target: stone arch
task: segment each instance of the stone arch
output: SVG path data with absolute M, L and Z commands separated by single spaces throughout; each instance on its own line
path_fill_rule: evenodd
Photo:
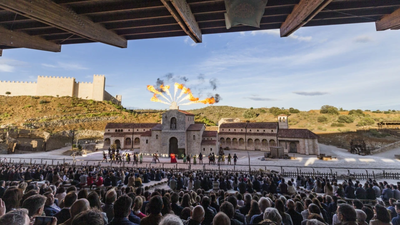
M 169 141 L 169 155 L 172 154 L 179 154 L 178 147 L 178 139 L 174 137 L 171 137 Z
M 256 146 L 260 146 L 261 144 L 260 140 L 259 139 L 255 139 L 255 141 L 254 141 Z
M 266 139 L 262 139 L 262 146 L 266 147 L 267 145 L 268 147 L 268 141 Z
M 130 146 L 132 143 L 131 138 L 127 137 L 129 138 L 126 138 L 125 142 L 125 146 Z
M 140 138 L 136 137 L 134 140 L 134 144 L 140 144 Z
M 117 138 L 114 142 L 115 146 L 116 144 L 117 149 L 121 148 L 121 141 L 118 139 Z
M 104 145 L 106 146 L 110 146 L 111 143 L 110 138 L 106 138 L 104 141 Z
M 176 130 L 177 128 L 177 121 L 175 117 L 172 117 L 170 121 L 170 129 L 172 130 Z
M 253 145 L 253 141 L 250 137 L 247 141 L 248 146 L 252 146 Z
M 275 140 L 271 139 L 269 142 L 269 145 L 272 146 L 276 146 L 276 144 Z
M 220 144 L 225 144 L 225 139 L 224 138 L 220 138 Z
M 233 138 L 232 141 L 232 145 L 236 145 L 234 146 L 238 145 L 238 141 L 237 138 Z
M 228 138 L 226 138 L 226 145 L 231 145 L 231 140 L 228 136 Z
M 245 145 L 244 144 L 244 140 L 245 139 L 241 138 L 239 140 L 239 146 Z

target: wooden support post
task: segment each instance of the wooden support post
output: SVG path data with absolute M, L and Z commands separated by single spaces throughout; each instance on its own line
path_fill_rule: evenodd
M 119 36 L 115 33 L 105 28 L 101 25 L 95 23 L 88 18 L 84 16 L 79 15 L 70 9 L 56 3 L 50 0 L 33 0 L 29 1 L 23 0 L 0 0 L 0 7 L 6 10 L 8 10 L 32 19 L 57 28 L 91 40 L 101 42 L 123 48 L 127 48 L 127 40 L 124 38 Z
M 313 18 L 333 0 L 301 0 L 294 8 L 292 12 L 288 16 L 285 21 L 282 25 L 280 29 L 280 33 L 281 37 L 287 37 L 306 24 Z
M 398 9 L 392 13 L 384 16 L 378 21 L 376 23 L 376 30 L 378 31 L 382 31 L 390 29 L 399 29 L 400 25 L 400 8 Z

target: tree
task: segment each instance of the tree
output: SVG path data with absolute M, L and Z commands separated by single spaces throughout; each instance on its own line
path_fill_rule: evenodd
M 250 109 L 246 110 L 243 114 L 243 117 L 246 118 L 254 118 L 258 116 L 258 115 L 254 110 Z
M 290 113 L 298 113 L 301 112 L 297 109 L 290 107 L 289 110 Z
M 350 117 L 352 116 L 341 115 L 340 117 L 339 115 L 337 122 L 340 123 L 352 123 L 354 122 L 354 118 Z
M 349 115 L 364 116 L 365 116 L 364 112 L 360 109 L 356 109 L 358 110 L 351 110 L 349 111 Z
M 328 118 L 325 116 L 319 116 L 317 119 L 318 122 L 320 123 L 324 123 L 328 122 Z
M 339 115 L 339 112 L 337 108 L 333 106 L 327 105 L 323 105 L 320 110 L 321 115 L 322 114 L 326 114 Z
M 12 92 L 8 91 L 4 93 L 7 95 L 8 97 L 11 93 Z

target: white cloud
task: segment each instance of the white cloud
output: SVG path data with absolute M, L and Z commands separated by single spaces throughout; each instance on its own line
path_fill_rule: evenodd
M 253 31 L 250 33 L 254 36 L 258 34 L 266 34 L 275 36 L 280 37 L 280 30 L 276 29 L 272 30 L 265 30 Z M 288 38 L 301 41 L 311 41 L 312 39 L 312 37 L 310 36 L 301 36 L 293 34 L 291 34 Z
M 245 36 L 247 34 L 244 32 L 240 32 L 238 33 L 242 36 Z
M 361 43 L 365 43 L 374 41 L 375 40 L 371 37 L 366 35 L 362 35 L 357 37 L 354 39 L 354 42 Z
M 0 64 L 0 72 L 13 72 L 15 68 L 12 66 L 7 64 L 1 63 Z
M 21 61 L 10 59 L 4 58 L 0 58 L 0 72 L 5 72 L 9 73 L 11 72 L 15 72 L 16 69 L 20 67 L 25 66 L 26 63 Z
M 44 63 L 40 64 L 44 67 L 51 68 L 59 68 L 67 70 L 87 70 L 88 68 L 80 64 L 76 63 L 69 63 L 59 62 L 56 64 L 50 64 Z

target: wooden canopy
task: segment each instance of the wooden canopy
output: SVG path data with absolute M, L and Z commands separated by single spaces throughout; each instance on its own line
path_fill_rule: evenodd
M 122 48 L 127 48 L 127 40 L 181 36 L 188 36 L 198 43 L 202 42 L 202 35 L 231 32 L 271 29 L 280 29 L 282 38 L 288 36 L 303 26 L 315 26 L 375 22 L 377 30 L 400 29 L 400 0 L 269 0 L 259 28 L 244 26 L 235 27 L 228 30 L 225 25 L 225 4 L 223 0 L 0 0 L 0 57 L 1 49 L 20 48 L 27 48 L 57 52 L 61 51 L 61 45 L 94 42 L 100 42 Z

